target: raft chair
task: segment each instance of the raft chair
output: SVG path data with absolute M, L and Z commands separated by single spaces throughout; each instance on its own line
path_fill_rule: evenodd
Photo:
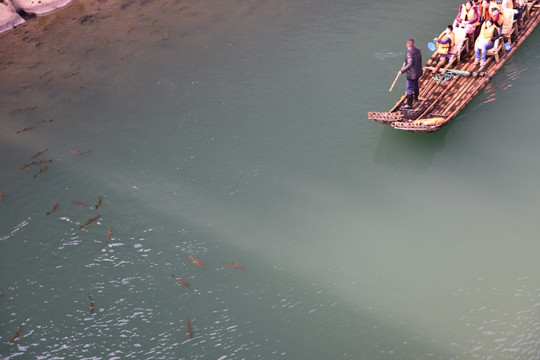
M 466 29 L 458 28 L 454 30 L 455 39 L 455 43 L 454 46 L 450 52 L 450 53 L 456 57 L 458 64 L 461 60 L 461 56 L 463 52 L 467 49 L 468 49 L 469 39 L 465 30 Z
M 524 25 L 525 21 L 526 21 L 530 18 L 531 14 L 530 14 L 534 7 L 537 0 L 526 0 L 522 1 L 518 1 L 522 4 L 522 14 L 520 19 L 519 20 L 519 29 L 522 29 Z
M 496 39 L 494 43 L 494 47 L 486 51 L 486 56 L 494 56 L 497 63 L 499 62 L 499 54 L 502 49 L 504 49 L 503 42 L 503 37 L 500 37 Z
M 444 75 L 446 69 L 451 68 L 456 62 L 460 64 L 462 53 L 468 49 L 469 39 L 465 29 L 457 26 L 454 30 L 454 46 L 450 49 L 449 54 L 452 55 L 446 63 L 444 64 L 442 72 Z M 440 68 L 439 63 L 434 67 L 430 67 L 427 69 L 434 71 L 436 74 Z
M 529 19 L 531 10 L 534 4 L 534 1 L 532 1 L 526 0 L 524 3 L 524 8 L 525 10 L 522 16 L 525 20 Z
M 502 28 L 502 34 L 501 34 L 507 42 L 511 44 L 512 42 L 512 38 L 517 36 L 518 32 L 517 27 L 517 21 L 514 20 L 514 14 L 513 10 L 505 10 L 504 13 L 504 22 Z

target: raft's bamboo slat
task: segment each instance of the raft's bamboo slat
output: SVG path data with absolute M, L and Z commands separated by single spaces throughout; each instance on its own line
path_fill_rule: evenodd
M 456 106 L 459 108 L 463 108 L 464 106 L 463 104 L 470 95 L 471 90 L 477 86 L 478 86 L 485 82 L 489 81 L 489 79 L 481 78 L 477 78 L 477 79 L 465 85 L 460 88 L 455 96 L 451 98 L 451 100 L 446 107 L 446 111 L 443 113 L 448 113 L 449 109 L 451 113 L 452 106 Z
M 403 117 L 401 113 L 399 112 L 390 113 L 382 112 L 369 112 L 368 115 L 369 119 L 371 119 L 383 124 L 390 124 L 391 122 L 398 121 L 402 121 Z
M 474 49 L 470 49 L 464 53 L 461 62 L 452 64 L 452 70 L 467 71 L 471 74 L 456 76 L 444 83 L 440 83 L 434 80 L 433 75 L 434 66 L 439 61 L 436 52 L 431 56 L 424 67 L 424 74 L 420 79 L 420 97 L 422 101 L 411 111 L 400 112 L 400 107 L 407 97 L 405 92 L 388 113 L 369 113 L 369 118 L 384 124 L 388 124 L 397 129 L 415 132 L 435 132 L 450 122 L 480 92 L 540 23 L 540 9 L 539 0 L 534 0 L 532 4 L 528 17 L 524 19 L 522 28 L 518 31 L 516 40 L 509 51 L 503 51 L 497 64 L 490 56 L 482 69 L 473 64 L 474 54 Z M 435 126 L 427 126 L 418 122 L 413 124 L 409 119 L 426 119 L 435 117 L 442 117 L 448 119 L 445 123 Z M 448 71 L 451 63 L 447 63 L 439 72 Z M 468 57 L 467 62 L 463 60 Z

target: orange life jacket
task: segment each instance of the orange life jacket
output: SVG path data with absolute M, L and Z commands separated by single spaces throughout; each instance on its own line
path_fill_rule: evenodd
M 474 5 L 468 12 L 464 3 L 462 6 L 461 4 L 461 10 L 460 17 L 462 20 L 463 21 L 469 21 L 475 17 L 475 12 Z
M 450 43 L 440 44 L 442 43 L 437 43 L 437 52 L 440 54 L 447 54 L 451 51 L 455 44 L 455 35 L 453 31 L 448 34 L 447 35 L 446 30 L 442 32 L 438 38 L 438 40 L 444 40 L 445 37 L 448 37 L 451 41 Z
M 487 26 L 486 28 L 486 24 L 485 22 L 482 26 L 480 34 L 478 38 L 481 39 L 492 39 L 490 38 L 494 37 L 494 33 L 496 29 L 496 28 L 495 24 L 488 28 Z M 493 41 L 489 40 L 490 43 Z
M 478 8 L 479 10 L 479 15 L 480 13 L 479 20 L 480 22 L 484 22 L 487 18 L 491 17 L 489 10 L 489 8 L 483 8 L 482 4 L 481 6 L 480 4 Z
M 496 20 L 495 22 L 495 16 L 494 18 L 493 14 L 492 17 L 496 24 L 499 26 L 502 26 L 504 22 L 504 14 L 501 9 L 501 11 L 499 11 L 498 16 Z

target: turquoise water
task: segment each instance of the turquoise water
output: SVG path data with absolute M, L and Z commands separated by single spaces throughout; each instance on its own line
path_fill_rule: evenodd
M 387 92 L 403 59 L 405 39 L 412 37 L 424 45 L 453 18 L 459 2 L 401 2 L 225 0 L 220 2 L 164 1 L 75 3 L 72 7 L 3 36 L 6 42 L 27 39 L 0 54 L 2 77 L 0 136 L 0 189 L 6 196 L 0 204 L 0 308 L 0 354 L 6 359 L 328 359 L 539 359 L 540 299 L 538 220 L 540 154 L 537 94 L 540 69 L 539 29 L 534 33 L 490 83 L 451 124 L 434 134 L 414 134 L 396 131 L 367 119 L 367 112 L 388 110 L 402 93 L 403 78 L 392 93 Z M 53 161 L 39 178 L 34 177 L 42 165 L 18 171 L 19 166 L 40 159 Z M 7 345 L 20 324 L 24 324 L 19 339 Z M 245 270 L 227 268 L 225 261 L 243 264 Z M 186 335 L 186 318 L 193 324 L 193 339 Z M 202 260 L 204 268 L 193 265 L 187 254 Z M 171 273 L 191 283 L 187 288 L 177 283 Z M 99 213 L 99 220 L 85 228 L 79 227 Z M 29 156 L 47 148 L 47 152 L 33 160 Z M 54 214 L 46 215 L 56 201 L 60 204 Z M 429 17 L 412 10 L 424 6 Z M 76 157 L 70 150 L 91 152 Z M 89 295 L 96 301 L 91 315 Z M 73 205 L 72 200 L 84 202 L 88 207 Z M 99 195 L 103 204 L 95 210 Z

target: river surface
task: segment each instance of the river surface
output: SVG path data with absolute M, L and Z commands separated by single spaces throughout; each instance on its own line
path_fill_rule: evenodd
M 459 1 L 247 0 L 79 1 L 63 11 L 31 21 L 25 26 L 0 37 L 0 190 L 6 196 L 0 207 L 0 356 L 14 359 L 540 359 L 540 140 L 539 102 L 540 64 L 540 30 L 536 30 L 486 87 L 453 122 L 435 134 L 403 133 L 367 119 L 367 111 L 387 111 L 404 92 L 404 78 L 399 79 L 393 92 L 387 92 L 403 60 L 406 39 L 415 38 L 426 60 L 430 54 L 425 44 L 441 32 L 456 14 Z M 19 339 L 7 344 L 22 323 Z M 205 266 L 197 267 L 187 255 L 198 258 Z M 246 269 L 227 267 L 226 262 L 240 264 Z M 182 286 L 172 274 L 191 284 Z

